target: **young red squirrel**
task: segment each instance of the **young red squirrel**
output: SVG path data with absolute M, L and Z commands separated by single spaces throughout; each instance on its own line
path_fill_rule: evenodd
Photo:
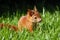
M 23 28 L 25 28 L 31 32 L 33 31 L 33 27 L 34 23 L 37 23 L 41 21 L 41 17 L 38 11 L 37 10 L 36 6 L 35 5 L 33 10 L 28 9 L 27 14 L 27 15 L 21 17 L 18 22 L 18 27 L 6 24 L 7 25 L 3 24 L 0 24 L 1 27 L 4 26 L 8 25 L 8 27 L 13 29 L 17 31 L 18 30 L 22 31 Z

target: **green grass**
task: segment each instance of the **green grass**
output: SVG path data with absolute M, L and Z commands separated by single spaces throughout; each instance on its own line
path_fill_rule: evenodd
M 42 19 L 42 22 L 38 24 L 40 25 L 36 27 L 38 27 L 37 30 L 36 30 L 32 33 L 28 32 L 27 30 L 23 30 L 23 32 L 18 31 L 18 32 L 13 31 L 15 30 L 10 30 L 10 29 L 5 27 L 2 29 L 0 29 L 0 40 L 60 40 L 60 13 L 59 15 L 60 12 L 59 11 L 55 11 L 53 14 L 47 11 L 48 12 L 45 12 L 44 17 L 42 13 L 41 15 Z M 12 18 L 9 17 L 5 18 L 3 17 L 4 16 L 0 17 L 0 23 L 8 23 L 12 25 L 17 25 L 18 21 L 18 20 L 20 16 L 18 18 L 18 12 L 16 12 L 17 14 L 15 17 L 13 14 L 13 18 L 11 17 Z M 24 13 L 23 14 L 24 16 Z M 38 29 L 39 28 L 41 29 Z

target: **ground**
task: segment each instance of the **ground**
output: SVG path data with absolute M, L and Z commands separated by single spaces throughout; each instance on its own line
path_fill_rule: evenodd
M 60 12 L 58 11 L 54 11 L 56 12 L 51 13 L 48 11 L 44 13 L 44 17 L 42 13 L 41 14 L 42 20 L 39 24 L 39 26 L 36 26 L 40 28 L 39 30 L 38 28 L 32 33 L 31 33 L 26 30 L 25 30 L 22 32 L 18 31 L 18 32 L 13 31 L 15 30 L 10 30 L 10 29 L 5 27 L 2 29 L 0 29 L 0 40 L 60 40 L 60 13 L 59 15 Z M 1 17 L 0 18 L 0 22 L 3 23 L 8 23 L 14 25 L 18 26 L 17 25 L 17 23 L 20 16 L 18 17 L 19 16 L 14 16 L 13 14 L 13 18 L 9 17 L 4 18 L 3 16 Z M 23 13 L 22 15 L 24 15 Z

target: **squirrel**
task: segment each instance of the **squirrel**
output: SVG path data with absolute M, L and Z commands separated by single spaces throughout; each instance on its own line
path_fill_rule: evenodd
M 7 26 L 12 29 L 16 31 L 18 30 L 22 31 L 23 28 L 25 28 L 31 32 L 33 31 L 34 25 L 35 24 L 39 23 L 41 21 L 41 17 L 35 5 L 33 10 L 28 9 L 27 14 L 26 15 L 21 17 L 18 22 L 18 26 L 17 27 L 13 25 L 6 24 L 0 23 L 0 28 L 4 27 L 2 26 Z
M 36 24 L 41 21 L 41 17 L 38 11 L 37 10 L 36 6 L 35 5 L 33 10 L 28 9 L 27 14 L 27 15 L 21 17 L 18 22 L 18 28 L 21 32 L 23 28 L 25 28 L 31 32 L 32 32 L 34 27 L 33 28 L 34 24 Z

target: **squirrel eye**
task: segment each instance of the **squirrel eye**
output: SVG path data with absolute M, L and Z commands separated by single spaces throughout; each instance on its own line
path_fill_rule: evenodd
M 37 17 L 34 18 L 37 19 Z

